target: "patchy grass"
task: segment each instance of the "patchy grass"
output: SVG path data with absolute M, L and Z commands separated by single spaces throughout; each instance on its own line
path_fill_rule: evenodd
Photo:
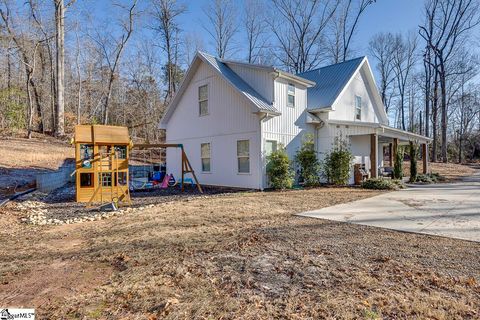
M 435 319 L 478 318 L 480 305 L 480 263 L 478 259 L 479 243 L 384 230 L 371 227 L 293 216 L 297 213 L 372 196 L 380 192 L 353 188 L 319 188 L 296 191 L 230 194 L 225 196 L 178 200 L 156 205 L 141 212 L 117 218 L 74 225 L 34 227 L 17 223 L 19 216 L 7 208 L 0 212 L 1 262 L 0 267 L 0 301 L 9 306 L 35 306 L 42 319 L 131 319 L 237 319 L 368 318 L 430 318 Z

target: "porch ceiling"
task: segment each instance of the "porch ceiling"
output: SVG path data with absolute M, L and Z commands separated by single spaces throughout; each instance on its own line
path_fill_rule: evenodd
M 366 122 L 348 121 L 331 120 L 327 123 L 334 125 L 344 125 L 348 128 L 355 127 L 366 129 L 366 133 L 364 129 L 362 133 L 349 132 L 348 135 L 351 136 L 359 136 L 369 134 L 377 134 L 379 142 L 385 143 L 390 142 L 395 138 L 399 140 L 399 142 L 407 143 L 411 141 L 416 141 L 419 143 L 430 143 L 432 139 L 421 135 L 377 123 Z

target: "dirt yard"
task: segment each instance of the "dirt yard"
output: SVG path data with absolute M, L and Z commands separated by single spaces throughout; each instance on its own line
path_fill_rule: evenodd
M 27 306 L 36 308 L 40 319 L 314 319 L 322 318 L 363 319 L 389 318 L 474 319 L 480 316 L 480 244 L 431 236 L 402 233 L 368 227 L 292 216 L 299 212 L 372 196 L 377 192 L 351 188 L 323 188 L 288 192 L 238 193 L 189 199 L 181 198 L 118 217 L 97 221 L 57 226 L 35 226 L 19 223 L 20 213 L 12 210 L 13 203 L 0 211 L 0 257 L 0 301 L 2 306 Z
M 431 162 L 429 164 L 431 173 L 437 173 L 444 177 L 451 182 L 457 181 L 463 177 L 469 176 L 475 173 L 478 167 L 478 164 L 463 164 L 451 163 Z M 406 160 L 403 164 L 403 172 L 406 177 L 410 176 L 410 162 Z M 422 167 L 422 162 L 417 163 L 419 173 L 421 173 Z

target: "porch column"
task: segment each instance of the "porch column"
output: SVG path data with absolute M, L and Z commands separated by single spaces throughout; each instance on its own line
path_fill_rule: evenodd
M 371 171 L 371 177 L 373 178 L 377 178 L 378 168 L 377 162 L 378 160 L 378 138 L 376 134 L 371 134 L 370 137 L 371 153 L 370 151 Z
M 389 166 L 392 167 L 393 167 L 393 144 L 391 143 L 389 143 Z
M 428 150 L 428 146 L 425 142 L 423 145 L 422 143 L 422 151 L 423 169 L 423 174 L 427 174 L 429 172 L 428 163 L 428 155 L 429 157 Z
M 392 158 L 393 158 L 392 164 L 393 164 L 392 166 L 396 165 L 395 164 L 397 154 L 398 146 L 398 138 L 394 138 L 393 141 L 393 154 Z

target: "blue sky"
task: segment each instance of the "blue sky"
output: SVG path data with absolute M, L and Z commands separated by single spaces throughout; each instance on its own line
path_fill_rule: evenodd
M 424 0 L 376 0 L 378 1 L 369 7 L 361 18 L 352 45 L 353 52 L 352 57 L 368 55 L 368 44 L 374 34 L 381 32 L 388 32 L 397 33 L 418 32 L 418 27 L 423 21 Z M 212 0 L 177 0 L 181 3 L 186 5 L 187 11 L 178 18 L 183 37 L 198 38 L 202 46 L 202 50 L 215 54 L 213 42 L 210 36 L 202 26 L 207 25 L 204 10 Z M 133 0 L 80 0 L 74 5 L 80 10 L 75 10 L 82 18 L 90 14 L 96 17 L 94 28 L 101 26 L 115 32 L 113 20 L 118 19 L 118 7 L 112 6 L 112 1 L 116 3 L 122 3 L 127 7 Z M 244 33 L 241 26 L 236 38 L 235 46 L 237 49 L 234 55 L 227 57 L 240 60 L 245 58 Z M 138 29 L 131 42 L 143 42 L 146 37 L 154 40 L 158 36 L 146 27 L 144 18 L 144 27 Z M 238 8 L 238 23 L 241 23 L 241 16 L 243 12 L 243 0 L 237 0 L 236 4 Z M 139 10 L 147 11 L 150 0 L 139 0 Z M 477 27 L 475 42 L 480 41 Z M 369 56 L 370 63 L 375 67 L 375 61 Z M 472 50 L 478 51 L 478 45 L 472 45 Z
M 417 30 L 418 25 L 422 22 L 422 13 L 424 4 L 424 0 L 377 0 L 377 2 L 369 7 L 362 17 L 356 34 L 354 40 L 354 49 L 356 49 L 356 55 L 367 55 L 368 43 L 374 34 L 380 32 L 406 32 L 412 30 Z M 206 17 L 203 9 L 208 5 L 211 0 L 177 0 L 186 5 L 188 11 L 179 17 L 179 24 L 185 35 L 195 36 L 201 38 L 207 52 L 214 53 L 214 48 L 210 36 L 204 29 Z M 105 21 L 110 20 L 115 16 L 114 12 L 116 9 L 112 7 L 110 1 L 100 0 L 79 0 L 76 5 L 85 13 L 87 11 Z M 241 41 L 244 36 L 240 31 L 237 35 L 237 45 L 241 51 L 242 47 Z M 240 16 L 243 12 L 243 0 L 238 0 L 237 4 Z M 148 3 L 148 0 L 140 0 L 139 4 L 143 10 Z M 118 2 L 128 5 L 132 0 L 119 0 Z M 142 35 L 137 34 L 135 38 L 139 39 Z M 241 58 L 241 53 L 237 53 L 237 58 Z M 143 34 L 147 34 L 150 32 L 143 30 Z
M 354 40 L 354 45 L 357 55 L 367 55 L 368 43 L 373 35 L 379 32 L 406 32 L 410 30 L 417 30 L 418 25 L 422 22 L 422 16 L 424 4 L 424 0 L 377 0 L 377 2 L 369 7 L 361 19 L 357 33 Z M 214 53 L 209 35 L 205 33 L 202 26 L 202 22 L 205 18 L 203 9 L 209 2 L 209 0 L 198 0 L 194 1 L 187 1 L 183 2 L 187 5 L 188 11 L 181 18 L 181 27 L 187 33 L 193 33 L 199 36 L 204 35 L 204 42 L 207 51 Z M 240 10 L 244 10 L 239 2 Z

